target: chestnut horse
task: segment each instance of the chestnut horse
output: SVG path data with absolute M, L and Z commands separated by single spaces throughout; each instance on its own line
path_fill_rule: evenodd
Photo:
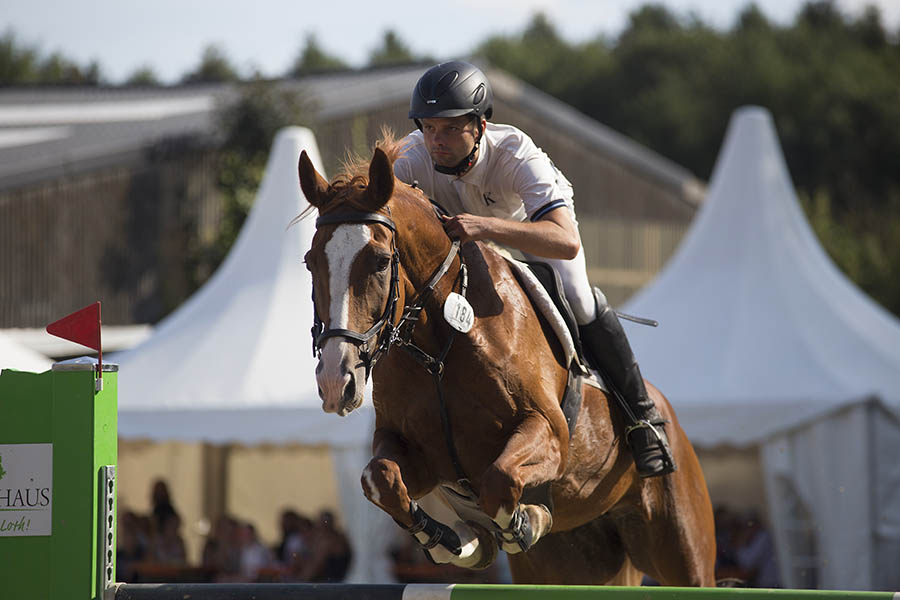
M 665 586 L 714 586 L 715 545 L 712 510 L 704 478 L 695 454 L 666 398 L 648 382 L 647 388 L 665 418 L 678 472 L 645 480 L 638 476 L 628 449 L 623 447 L 625 423 L 598 386 L 584 385 L 581 408 L 571 437 L 560 404 L 570 374 L 561 344 L 525 293 L 507 261 L 487 244 L 451 242 L 432 206 L 420 190 L 394 179 L 391 162 L 399 155 L 396 141 L 388 140 L 376 149 L 369 165 L 359 161 L 329 183 L 318 174 L 304 151 L 299 160 L 300 185 L 307 199 L 318 211 L 317 230 L 305 261 L 312 275 L 315 312 L 314 347 L 319 356 L 316 376 L 324 411 L 344 416 L 361 405 L 366 381 L 371 372 L 376 419 L 372 458 L 362 475 L 363 493 L 417 539 L 433 561 L 483 569 L 496 559 L 498 546 L 507 551 L 515 583 L 639 585 L 644 572 Z

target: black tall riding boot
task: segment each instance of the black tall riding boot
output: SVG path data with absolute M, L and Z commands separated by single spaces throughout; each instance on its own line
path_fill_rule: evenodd
M 638 366 L 624 331 L 614 310 L 607 304 L 598 300 L 596 320 L 579 328 L 583 350 L 590 366 L 596 368 L 620 398 L 620 404 L 630 424 L 626 431 L 626 439 L 632 451 L 638 473 L 643 477 L 651 477 L 671 473 L 676 469 L 664 428 L 665 423 L 647 392 Z

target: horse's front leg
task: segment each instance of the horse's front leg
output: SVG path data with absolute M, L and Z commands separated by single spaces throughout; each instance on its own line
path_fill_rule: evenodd
M 439 493 L 432 491 L 437 484 L 424 467 L 424 458 L 416 452 L 395 432 L 377 429 L 375 436 L 374 456 L 363 472 L 361 483 L 366 497 L 390 515 L 399 525 L 410 533 L 433 561 L 439 563 L 450 563 L 467 568 L 487 568 L 497 556 L 497 547 L 490 534 L 478 525 L 466 523 L 450 508 Z
M 537 485 L 551 481 L 559 477 L 566 459 L 566 445 L 553 432 L 551 425 L 542 414 L 534 414 L 523 421 L 509 439 L 500 455 L 487 469 L 481 478 L 480 507 L 501 529 L 500 538 L 503 549 L 510 554 L 527 550 L 552 528 L 552 518 L 549 508 L 543 505 L 519 505 L 525 485 Z

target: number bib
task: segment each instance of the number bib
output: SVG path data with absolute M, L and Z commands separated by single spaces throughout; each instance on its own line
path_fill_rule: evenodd
M 449 325 L 461 333 L 466 333 L 470 331 L 474 323 L 474 312 L 469 302 L 461 295 L 455 292 L 451 292 L 446 299 L 444 306 L 444 316 Z

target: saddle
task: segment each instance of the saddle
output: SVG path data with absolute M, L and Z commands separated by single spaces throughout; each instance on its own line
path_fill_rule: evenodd
M 579 329 L 572 310 L 565 296 L 561 279 L 558 273 L 550 264 L 542 262 L 522 262 L 507 256 L 506 259 L 513 269 L 521 285 L 536 308 L 548 322 L 562 345 L 568 367 L 568 381 L 561 403 L 561 407 L 566 418 L 570 436 L 573 434 L 581 404 L 582 384 L 587 383 L 607 392 L 608 388 L 598 373 L 588 369 L 580 340 Z

